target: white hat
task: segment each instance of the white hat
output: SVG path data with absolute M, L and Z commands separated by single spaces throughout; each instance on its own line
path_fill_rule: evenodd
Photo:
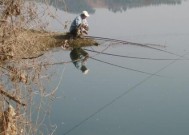
M 82 14 L 86 16 L 87 17 L 89 17 L 90 16 L 87 11 L 82 11 Z
M 84 65 L 82 65 L 80 69 L 81 70 L 83 74 L 88 74 L 89 70 L 90 69 L 86 69 L 88 68 Z
M 89 70 L 89 69 L 86 70 L 82 73 L 86 75 L 87 73 L 88 75 Z

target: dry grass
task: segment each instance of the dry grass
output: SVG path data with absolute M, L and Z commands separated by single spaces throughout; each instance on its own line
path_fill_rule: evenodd
M 23 29 L 25 30 L 14 31 L 16 32 L 16 37 L 11 37 L 7 38 L 4 42 L 5 45 L 6 43 L 6 51 L 3 52 L 8 60 L 9 59 L 13 58 L 14 59 L 31 58 L 29 59 L 39 56 L 45 52 L 43 51 L 47 51 L 50 49 L 57 47 L 64 46 L 62 45 L 67 44 L 71 47 L 82 47 L 94 45 L 97 43 L 94 40 L 90 39 L 81 38 L 75 39 L 70 39 L 69 35 L 68 35 L 61 33 L 46 32 L 42 31 L 30 30 Z M 4 60 L 6 59 L 1 59 Z
M 75 47 L 80 47 L 94 45 L 97 43 L 91 39 L 71 39 L 67 34 L 50 32 L 46 32 L 44 25 L 37 13 L 37 9 L 35 5 L 32 1 L 28 4 L 24 5 L 25 0 L 0 0 L 0 4 L 4 5 L 0 12 L 0 85 L 2 89 L 0 93 L 0 134 L 5 135 L 10 134 L 5 132 L 5 128 L 8 123 L 3 123 L 3 112 L 5 112 L 10 104 L 15 108 L 16 116 L 13 122 L 16 127 L 17 134 L 22 135 L 30 135 L 45 134 L 41 129 L 44 130 L 42 127 L 44 120 L 50 111 L 51 102 L 56 98 L 55 94 L 61 82 L 61 79 L 64 73 L 62 72 L 59 83 L 52 87 L 53 86 L 48 87 L 46 82 L 51 82 L 50 79 L 54 74 L 49 73 L 48 70 L 51 67 L 44 67 L 44 62 L 47 66 L 50 60 L 42 56 L 38 59 L 32 59 L 39 56 L 52 48 L 59 47 L 65 44 L 72 48 Z M 32 24 L 35 22 L 34 29 L 36 30 L 27 29 L 28 24 Z M 56 126 L 52 126 L 54 127 L 46 133 L 47 134 L 52 134 L 56 130 Z M 35 103 L 35 98 L 37 95 L 39 102 Z M 33 116 L 35 111 L 35 117 Z M 9 119 L 10 122 L 13 119 Z

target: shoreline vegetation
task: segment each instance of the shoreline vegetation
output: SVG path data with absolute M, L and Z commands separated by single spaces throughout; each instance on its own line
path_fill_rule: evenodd
M 16 35 L 12 35 L 12 37 L 9 37 L 3 40 L 1 38 L 0 40 L 2 43 L 3 41 L 5 45 L 6 43 L 6 47 L 1 47 L 0 50 L 0 61 L 4 61 L 10 59 L 17 59 L 15 60 L 24 59 L 29 59 L 36 58 L 42 55 L 44 52 L 54 48 L 64 46 L 66 45 L 70 47 L 70 48 L 79 47 L 83 47 L 95 45 L 97 44 L 97 42 L 91 38 L 80 38 L 74 39 L 70 38 L 69 34 L 64 33 L 52 32 L 42 31 L 32 30 L 28 30 L 24 29 L 24 30 L 15 31 Z
M 97 42 L 91 38 L 79 38 L 75 39 L 71 38 L 69 34 L 57 32 L 48 32 L 41 17 L 39 11 L 37 3 L 30 1 L 30 2 L 23 0 L 0 0 L 0 135 L 24 135 L 53 134 L 57 127 L 43 123 L 45 119 L 49 114 L 51 106 L 52 99 L 56 99 L 56 92 L 60 84 L 48 84 L 45 82 L 51 82 L 51 77 L 59 75 L 59 74 L 48 72 L 51 67 L 46 67 L 41 63 L 49 63 L 49 58 L 43 57 L 35 60 L 46 52 L 57 47 L 67 47 L 66 50 L 76 47 L 83 47 L 97 45 Z M 49 14 L 49 4 L 44 1 L 47 9 L 43 14 L 45 16 L 51 16 L 53 19 L 55 16 Z M 31 24 L 37 27 L 28 28 Z M 46 125 L 47 129 L 43 129 L 42 125 Z M 38 103 L 36 100 L 36 96 L 39 101 Z

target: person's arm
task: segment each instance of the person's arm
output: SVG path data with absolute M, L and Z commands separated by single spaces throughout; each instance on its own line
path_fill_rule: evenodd
M 77 17 L 76 20 L 76 26 L 79 27 L 82 23 L 82 21 L 80 17 Z
M 89 26 L 87 20 L 85 18 L 83 21 L 83 27 L 87 32 L 89 30 Z
M 84 58 L 83 61 L 84 62 L 86 62 L 89 57 L 88 53 Z

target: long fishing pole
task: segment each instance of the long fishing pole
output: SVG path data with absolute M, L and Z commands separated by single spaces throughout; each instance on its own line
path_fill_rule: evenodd
M 134 45 L 138 46 L 145 47 L 156 50 L 164 52 L 170 54 L 180 57 L 181 57 L 181 56 L 175 53 L 164 50 L 157 48 L 144 44 L 132 42 L 130 42 L 122 40 L 115 39 L 109 38 L 100 37 L 92 36 L 86 36 L 86 38 L 92 38 L 100 40 L 111 41 L 112 41 L 123 44 L 127 44 Z
M 160 58 L 162 59 L 158 58 L 154 58 L 142 57 L 128 56 L 124 55 L 120 55 L 109 53 L 101 52 L 93 50 L 88 49 L 84 49 L 84 50 L 97 53 L 105 55 L 108 55 L 112 56 L 125 58 L 136 59 L 149 60 L 158 60 L 162 61 L 166 60 L 165 61 L 172 60 L 176 60 L 178 59 L 174 59 Z M 189 59 L 179 59 L 182 60 L 189 60 Z
M 132 42 L 121 40 L 110 38 L 101 37 L 93 36 L 84 36 L 87 38 L 94 38 L 99 40 L 110 41 L 114 41 L 119 43 L 132 44 L 141 46 L 145 47 L 143 46 L 148 47 L 153 46 L 164 47 L 165 49 L 165 46 L 164 45 L 154 44 L 150 44 L 148 43 L 144 44 L 140 43 Z
M 118 65 L 108 62 L 104 61 L 91 57 L 90 58 L 92 59 L 99 62 L 113 66 L 117 67 L 128 70 L 140 73 L 148 75 L 152 75 L 160 77 L 163 77 L 161 75 L 157 75 L 157 74 L 150 73 L 143 71 L 130 68 Z

